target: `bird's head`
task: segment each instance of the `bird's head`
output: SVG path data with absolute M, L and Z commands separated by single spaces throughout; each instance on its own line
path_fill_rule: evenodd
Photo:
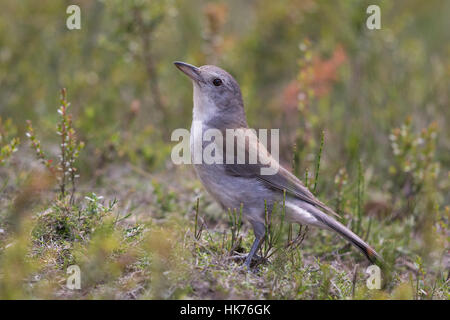
M 218 67 L 213 65 L 206 65 L 198 67 L 182 62 L 174 62 L 175 66 L 183 72 L 192 80 L 194 89 L 194 120 L 206 121 L 207 122 L 213 120 L 228 124 L 232 126 L 242 126 L 246 125 L 245 115 L 240 87 L 237 82 L 229 73 Z

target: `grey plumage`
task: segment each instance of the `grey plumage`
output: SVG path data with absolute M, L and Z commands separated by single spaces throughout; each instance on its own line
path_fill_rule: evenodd
M 226 143 L 222 144 L 223 164 L 207 164 L 203 163 L 194 165 L 197 174 L 202 183 L 215 200 L 225 209 L 239 209 L 242 203 L 244 217 L 252 224 L 255 235 L 255 241 L 245 263 L 249 267 L 252 258 L 263 241 L 265 230 L 265 200 L 269 211 L 276 202 L 281 203 L 286 191 L 286 217 L 293 222 L 310 225 L 335 231 L 349 241 L 364 253 L 371 262 L 382 262 L 381 258 L 371 247 L 355 234 L 328 214 L 338 215 L 319 200 L 304 186 L 300 180 L 285 169 L 268 154 L 267 159 L 272 163 L 276 164 L 279 170 L 275 175 L 262 175 L 260 169 L 268 162 L 252 164 L 225 163 L 225 154 L 231 150 L 225 150 Z M 240 88 L 235 79 L 227 72 L 215 66 L 208 66 L 197 67 L 181 62 L 175 62 L 175 65 L 192 79 L 194 88 L 194 97 L 193 120 L 202 123 L 203 131 L 213 128 L 221 131 L 226 140 L 225 129 L 248 129 Z M 257 148 L 259 156 L 264 149 L 257 139 L 245 146 L 245 152 L 248 157 L 250 147 Z M 191 131 L 191 153 L 196 139 L 203 135 L 193 136 Z M 202 149 L 213 142 L 207 142 L 201 141 Z

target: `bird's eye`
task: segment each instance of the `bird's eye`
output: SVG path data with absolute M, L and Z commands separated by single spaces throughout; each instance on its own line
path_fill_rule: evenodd
M 217 78 L 213 80 L 213 84 L 216 86 L 220 86 L 222 84 L 222 80 Z

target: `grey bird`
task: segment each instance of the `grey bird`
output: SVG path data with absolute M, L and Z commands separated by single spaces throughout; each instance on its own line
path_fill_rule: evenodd
M 369 245 L 358 236 L 331 216 L 337 214 L 331 209 L 316 198 L 303 184 L 299 179 L 284 168 L 273 158 L 257 139 L 251 139 L 244 146 L 247 157 L 251 148 L 256 148 L 259 158 L 269 160 L 271 164 L 276 164 L 278 170 L 274 175 L 261 175 L 261 168 L 266 165 L 268 161 L 259 161 L 255 164 L 239 164 L 238 161 L 208 164 L 204 163 L 194 164 L 195 170 L 203 185 L 213 198 L 225 209 L 238 210 L 242 207 L 243 216 L 250 222 L 253 228 L 255 239 L 250 251 L 245 260 L 245 265 L 250 269 L 251 262 L 263 242 L 266 230 L 265 225 L 266 212 L 271 211 L 275 203 L 280 203 L 284 201 L 286 217 L 290 222 L 313 226 L 334 231 L 343 237 L 364 253 L 369 260 L 373 263 L 381 264 L 383 260 Z M 228 129 L 248 129 L 240 87 L 235 79 L 227 72 L 216 66 L 208 65 L 198 67 L 182 62 L 174 62 L 175 66 L 183 72 L 193 81 L 193 121 L 201 122 L 203 131 L 210 129 L 217 129 L 224 133 Z M 191 130 L 190 146 L 192 155 L 195 142 L 201 135 L 194 137 Z M 203 148 L 214 141 L 200 142 Z M 230 151 L 225 149 L 225 141 L 222 145 L 224 155 Z

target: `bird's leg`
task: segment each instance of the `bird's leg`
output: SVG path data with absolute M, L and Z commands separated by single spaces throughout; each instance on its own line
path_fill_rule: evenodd
M 244 264 L 249 270 L 252 259 L 256 256 L 255 255 L 260 246 L 262 242 L 263 238 L 255 238 L 255 240 L 250 251 L 245 260 Z
M 249 270 L 251 262 L 262 243 L 264 239 L 265 229 L 264 223 L 260 222 L 252 222 L 253 227 L 255 236 L 255 240 L 248 255 L 247 256 L 244 264 Z

